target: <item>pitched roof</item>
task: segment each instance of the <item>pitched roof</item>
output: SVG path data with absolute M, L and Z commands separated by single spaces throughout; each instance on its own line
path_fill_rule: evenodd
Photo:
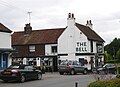
M 66 28 L 55 28 L 57 29 L 52 29 L 38 30 L 33 30 L 31 34 L 27 36 L 25 36 L 24 31 L 20 32 L 14 32 L 12 36 L 12 45 L 20 45 L 35 44 L 44 44 L 57 43 L 57 40 L 58 38 L 62 33 L 65 29 Z
M 13 32 L 1 23 L 0 24 L 0 32 L 5 32 L 10 33 Z
M 87 26 L 82 25 L 78 23 L 75 23 L 76 26 L 79 30 L 80 28 L 80 31 L 86 35 L 89 40 L 100 41 L 100 42 L 104 42 L 104 40 L 93 30 Z
M 13 33 L 12 38 L 12 45 L 26 45 L 30 44 L 28 45 L 33 44 L 46 44 L 57 43 L 57 41 L 59 37 L 63 32 L 66 28 L 55 28 L 53 29 L 36 30 L 32 30 L 32 33 L 29 35 L 25 35 L 24 31 L 16 32 Z M 104 41 L 95 31 L 88 27 L 77 23 L 75 23 L 76 27 L 83 33 L 84 33 L 89 40 L 100 41 L 100 42 L 104 42 Z

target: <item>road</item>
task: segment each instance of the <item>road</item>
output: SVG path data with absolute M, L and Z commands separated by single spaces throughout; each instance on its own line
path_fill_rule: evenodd
M 94 81 L 95 80 L 93 75 L 92 74 L 88 75 L 84 75 L 80 74 L 76 75 L 60 75 L 57 73 L 45 73 L 47 74 L 43 74 L 43 78 L 42 80 L 38 80 L 28 81 L 24 83 L 19 83 L 13 82 L 5 83 L 1 81 L 0 82 L 0 87 L 75 87 L 75 82 L 78 82 L 78 87 L 87 87 L 87 86 L 89 83 Z

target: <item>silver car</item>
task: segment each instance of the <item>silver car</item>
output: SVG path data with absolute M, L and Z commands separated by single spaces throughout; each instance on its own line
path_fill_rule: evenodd
M 59 64 L 58 70 L 61 76 L 62 75 L 66 73 L 68 73 L 72 75 L 79 73 L 87 74 L 88 70 L 86 67 L 81 65 L 82 64 L 77 61 L 73 61 L 69 60 L 71 61 L 61 61 L 60 66 Z

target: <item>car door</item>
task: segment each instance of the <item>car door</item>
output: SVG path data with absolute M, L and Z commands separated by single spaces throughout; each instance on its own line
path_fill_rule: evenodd
M 77 62 L 73 65 L 75 65 L 75 68 L 76 72 L 83 72 L 84 70 L 83 66 L 81 66 L 81 63 Z
M 33 79 L 34 77 L 34 71 L 32 66 L 25 66 L 24 70 L 26 78 L 29 79 Z
M 116 70 L 115 65 L 113 64 L 109 64 L 108 70 L 110 71 L 108 72 L 114 74 Z

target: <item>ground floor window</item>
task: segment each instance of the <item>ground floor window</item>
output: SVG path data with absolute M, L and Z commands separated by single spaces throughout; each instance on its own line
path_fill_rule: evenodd
M 79 58 L 79 62 L 84 66 L 84 65 L 89 63 L 88 62 L 87 60 L 83 58 Z

